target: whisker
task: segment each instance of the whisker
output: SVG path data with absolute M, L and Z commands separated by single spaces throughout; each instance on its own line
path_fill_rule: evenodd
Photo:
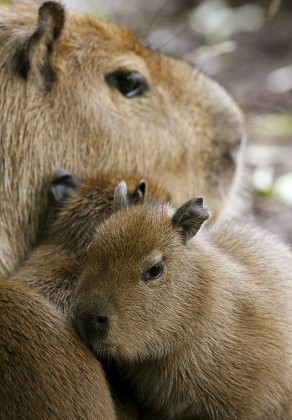
M 80 242 L 86 247 L 89 245 L 92 240 L 93 235 L 95 230 L 94 229 L 92 222 L 91 224 L 90 223 L 87 230 L 82 226 L 80 226 L 78 231 L 77 233 L 77 237 Z M 91 235 L 88 233 L 88 229 L 90 229 L 92 234 Z
M 145 37 L 148 37 L 149 33 L 150 30 L 152 26 L 155 21 L 159 16 L 162 11 L 172 0 L 167 0 L 167 1 L 163 3 L 161 7 L 159 8 L 150 21 L 150 22 L 147 28 L 146 27 L 146 32 Z
M 185 28 L 179 31 L 178 33 L 168 40 L 168 41 L 157 48 L 154 50 L 159 51 L 160 51 L 160 50 L 171 42 L 178 37 L 187 30 L 186 26 Z

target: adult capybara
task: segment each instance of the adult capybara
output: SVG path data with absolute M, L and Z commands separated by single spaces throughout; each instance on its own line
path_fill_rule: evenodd
M 153 419 L 163 415 L 166 419 L 242 420 L 292 420 L 292 252 L 284 245 L 258 228 L 248 225 L 219 224 L 208 232 L 198 232 L 208 215 L 201 198 L 192 199 L 176 210 L 166 203 L 148 202 L 128 207 L 126 183 L 119 183 L 114 206 L 117 211 L 98 227 L 87 253 L 87 258 L 76 293 L 76 322 L 81 335 L 97 355 L 116 362 L 125 373 L 135 392 L 137 400 L 153 411 Z
M 56 167 L 64 167 L 83 178 L 111 172 L 138 172 L 152 179 L 173 195 L 175 202 L 180 203 L 197 193 L 204 193 L 215 215 L 221 213 L 232 191 L 240 158 L 239 147 L 243 134 L 242 116 L 237 106 L 224 89 L 187 63 L 153 51 L 128 30 L 107 22 L 94 20 L 90 17 L 66 10 L 58 2 L 46 2 L 38 9 L 38 5 L 20 4 L 0 5 L 0 138 L 1 173 L 0 180 L 0 272 L 5 275 L 13 270 L 35 242 L 45 219 L 47 185 Z
M 65 319 L 62 313 L 35 291 L 28 287 L 9 280 L 0 278 L 0 416 L 1 420 L 84 420 L 116 420 L 113 404 L 103 371 L 99 363 L 81 341 L 74 330 Z

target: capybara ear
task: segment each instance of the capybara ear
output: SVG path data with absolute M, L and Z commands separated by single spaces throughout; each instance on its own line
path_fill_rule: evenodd
M 39 9 L 39 17 L 37 30 L 24 43 L 17 56 L 17 71 L 26 81 L 30 74 L 37 84 L 46 90 L 50 89 L 56 77 L 55 73 L 51 65 L 50 59 L 54 46 L 55 41 L 59 38 L 63 28 L 65 20 L 65 11 L 63 6 L 56 2 L 50 1 L 44 3 Z
M 203 207 L 203 198 L 199 197 L 195 197 L 181 206 L 175 213 L 172 218 L 172 223 L 175 228 L 181 236 L 184 243 L 196 235 L 202 225 L 209 217 L 209 213 L 206 208 Z
M 147 193 L 147 182 L 143 179 L 141 179 L 136 185 L 134 192 L 129 195 L 130 204 L 131 203 L 136 204 L 138 204 L 142 202 L 146 199 Z
M 118 185 L 115 192 L 114 196 L 113 207 L 114 212 L 115 212 L 129 205 L 127 197 L 127 186 L 125 182 L 126 181 L 120 181 Z
M 63 169 L 58 169 L 55 173 L 54 178 L 50 187 L 50 191 L 56 204 L 62 204 L 64 200 L 72 195 L 81 184 L 79 180 L 69 172 Z

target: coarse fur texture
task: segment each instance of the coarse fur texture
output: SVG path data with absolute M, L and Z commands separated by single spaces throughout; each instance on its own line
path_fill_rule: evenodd
M 78 329 L 92 350 L 100 357 L 115 361 L 126 374 L 135 392 L 137 400 L 154 413 L 152 418 L 185 419 L 226 420 L 292 420 L 292 252 L 274 237 L 251 225 L 220 224 L 208 231 L 197 231 L 208 215 L 200 197 L 185 204 L 171 216 L 163 204 L 146 202 L 135 206 L 124 206 L 98 227 L 87 253 L 87 258 L 76 293 L 75 314 Z
M 171 193 L 176 203 L 180 203 L 197 193 L 203 193 L 216 216 L 221 214 L 234 188 L 241 154 L 239 145 L 244 135 L 242 114 L 235 103 L 223 88 L 187 63 L 153 51 L 128 30 L 109 22 L 97 21 L 88 16 L 64 9 L 61 5 L 55 2 L 47 2 L 39 8 L 36 4 L 0 5 L 0 120 L 0 154 L 1 158 L 0 177 L 0 274 L 6 275 L 15 269 L 35 243 L 46 217 L 47 199 L 46 191 L 55 168 L 64 167 L 83 179 L 111 172 L 143 173 Z M 133 72 L 145 88 L 132 96 L 123 95 L 115 83 L 116 72 Z
M 23 283 L 36 289 L 46 298 L 53 303 L 71 320 L 73 315 L 73 301 L 75 288 L 78 282 L 80 272 L 82 268 L 87 249 L 93 238 L 97 226 L 113 212 L 114 194 L 118 183 L 123 179 L 127 182 L 130 192 L 128 198 L 133 203 L 137 202 L 137 189 L 140 185 L 141 175 L 112 174 L 81 182 L 67 171 L 57 171 L 52 183 L 53 195 L 51 202 L 51 211 L 44 236 L 38 245 L 33 249 L 24 262 L 10 277 L 14 280 Z M 154 199 L 166 199 L 170 196 L 160 188 L 147 181 L 148 196 Z M 144 198 L 138 197 L 138 202 Z
M 35 291 L 25 286 L 9 280 L 0 278 L 0 385 L 0 420 L 30 420 L 34 419 L 51 420 L 116 420 L 113 404 L 103 371 L 99 363 L 88 349 L 80 340 L 76 332 L 66 320 L 61 312 Z
M 124 179 L 129 188 L 127 199 L 130 203 L 136 203 L 144 200 L 146 182 L 137 175 L 129 175 L 113 174 L 81 182 L 75 177 L 66 171 L 58 169 L 51 185 L 51 210 L 48 222 L 42 240 L 29 255 L 27 259 L 11 277 L 14 281 L 19 282 L 34 288 L 63 312 L 70 321 L 73 317 L 73 308 L 74 294 L 88 246 L 91 242 L 97 226 L 102 220 L 110 215 L 113 211 L 114 195 L 118 182 Z M 116 408 L 118 420 L 138 420 L 138 409 L 132 395 L 116 367 L 106 363 L 106 370 L 109 377 L 110 385 Z M 169 195 L 158 187 L 147 182 L 147 190 L 148 196 L 154 199 L 169 199 Z

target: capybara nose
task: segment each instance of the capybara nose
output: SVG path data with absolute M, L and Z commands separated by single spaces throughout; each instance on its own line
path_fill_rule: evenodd
M 97 314 L 92 315 L 82 313 L 84 314 L 77 314 L 76 319 L 77 327 L 82 337 L 88 342 L 93 343 L 97 339 L 105 338 L 108 332 L 110 323 L 110 317 L 104 314 Z
M 108 325 L 109 319 L 107 316 L 99 315 L 93 318 L 93 322 L 98 326 L 102 324 L 106 325 L 107 323 Z

